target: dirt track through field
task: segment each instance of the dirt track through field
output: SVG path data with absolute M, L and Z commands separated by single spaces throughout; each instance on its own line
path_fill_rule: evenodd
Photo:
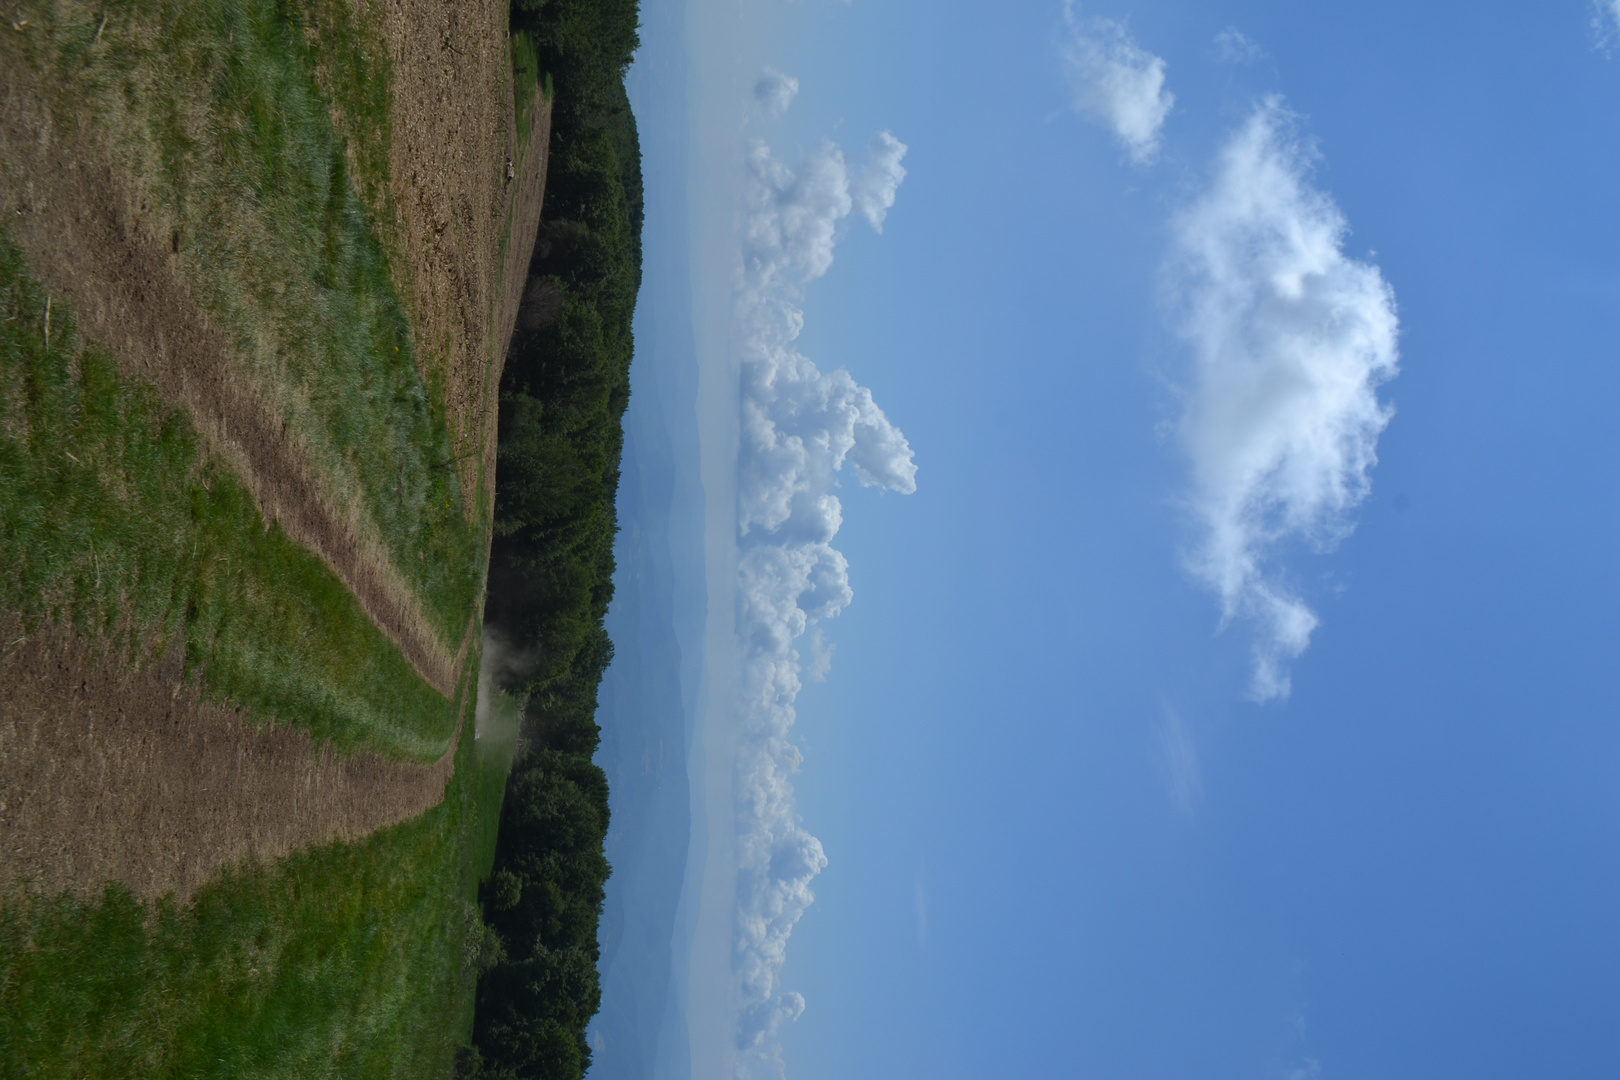
M 482 463 L 486 497 L 493 495 L 496 396 L 506 349 L 512 334 L 541 217 L 550 135 L 551 101 L 536 102 L 524 153 L 520 154 L 506 28 L 508 0 L 466 0 L 452 5 L 430 0 L 392 0 L 384 6 L 383 22 L 394 73 L 390 166 L 399 228 L 412 281 L 399 283 L 414 291 L 413 313 L 420 357 L 445 375 L 446 401 L 465 491 L 474 491 Z
M 195 686 L 185 684 L 177 657 L 131 673 L 116 661 L 98 660 L 90 645 L 67 630 L 49 627 L 7 648 L 21 633 L 15 617 L 0 622 L 0 849 L 0 893 L 22 886 L 52 894 L 65 890 L 81 896 L 93 895 L 109 880 L 121 881 L 146 900 L 174 891 L 182 902 L 222 866 L 245 859 L 271 859 L 311 844 L 359 838 L 438 806 L 453 770 L 466 708 L 449 750 L 431 766 L 386 761 L 364 751 L 343 759 L 297 730 L 258 730 L 239 713 L 202 702 Z
M 388 762 L 364 751 L 344 760 L 295 730 L 261 730 L 239 712 L 204 703 L 171 661 L 130 672 L 63 630 L 46 629 L 26 639 L 0 615 L 0 889 L 22 885 L 88 895 L 115 879 L 149 899 L 173 891 L 183 900 L 220 867 L 243 858 L 271 858 L 322 841 L 357 838 L 438 805 L 453 769 L 456 743 L 433 766 Z M 453 657 L 385 550 L 323 486 L 318 475 L 187 287 L 167 223 L 93 137 L 66 134 L 54 123 L 26 65 L 0 49 L 0 215 L 50 294 L 73 305 L 83 339 L 108 351 L 126 374 L 149 381 L 190 415 L 206 444 L 229 461 L 256 499 L 261 512 L 326 562 L 424 678 L 448 697 L 455 693 L 479 623 L 474 619 Z M 383 19 L 396 78 L 392 149 L 394 199 L 408 266 L 403 271 L 422 364 L 441 373 L 466 492 L 483 487 L 485 515 L 493 503 L 496 394 L 540 219 L 550 133 L 550 102 L 536 105 L 526 154 L 517 155 L 504 0 L 384 0 Z
M 292 441 L 287 427 L 234 358 L 228 341 L 192 298 L 168 239 L 171 233 L 89 140 L 61 136 L 22 64 L 0 63 L 0 209 L 35 273 L 53 294 L 73 305 L 84 337 L 110 351 L 126 373 L 153 381 L 167 399 L 185 408 L 207 443 L 229 460 L 265 515 L 326 562 L 428 683 L 447 696 L 455 689 L 472 627 L 454 656 L 432 628 L 412 588 L 353 508 L 342 509 Z M 438 110 L 457 83 L 457 69 L 424 61 L 415 53 L 428 48 L 450 59 L 459 55 L 455 38 L 432 32 L 434 19 L 411 19 L 424 6 L 470 33 L 478 21 L 444 14 L 441 5 L 399 4 L 389 9 L 406 44 L 395 61 L 400 69 L 439 73 L 414 79 L 396 111 L 396 199 L 413 210 L 404 221 L 412 254 L 419 342 L 426 362 L 444 366 L 458 446 L 470 441 L 493 490 L 496 388 L 521 295 L 543 198 L 550 106 L 536 107 L 529 147 L 510 182 L 504 175 L 517 141 L 508 133 L 497 142 L 491 127 L 504 125 L 500 96 L 510 114 L 510 80 L 502 67 L 480 118 L 468 117 L 470 105 Z M 478 465 L 462 462 L 467 492 L 475 490 Z M 494 36 L 493 57 L 507 64 L 506 39 Z M 511 243 L 500 243 L 510 219 Z M 400 145 L 423 157 L 414 163 Z M 488 156 L 473 166 L 473 150 Z
M 126 374 L 150 380 L 168 400 L 185 408 L 205 441 L 228 460 L 254 496 L 262 514 L 323 559 L 429 683 L 448 697 L 457 679 L 454 656 L 433 631 L 411 589 L 377 541 L 364 544 L 351 515 L 339 511 L 302 455 L 291 445 L 287 429 L 233 357 L 228 341 L 191 297 L 163 229 L 118 173 L 82 140 L 61 138 L 18 65 L 0 65 L 0 165 L 5 172 L 0 208 L 32 270 L 55 296 L 72 303 L 83 337 L 108 350 Z

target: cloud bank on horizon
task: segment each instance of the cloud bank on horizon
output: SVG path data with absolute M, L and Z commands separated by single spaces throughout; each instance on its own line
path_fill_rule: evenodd
M 1377 387 L 1397 374 L 1398 319 L 1393 291 L 1375 266 L 1347 257 L 1342 246 L 1349 224 L 1330 196 L 1311 186 L 1314 152 L 1296 136 L 1296 120 L 1276 97 L 1264 99 L 1221 149 L 1210 188 L 1172 223 L 1174 246 L 1169 271 L 1178 302 L 1179 332 L 1191 346 L 1195 363 L 1179 431 L 1194 472 L 1190 506 L 1205 536 L 1188 560 L 1191 571 L 1221 599 L 1224 624 L 1242 616 L 1259 624 L 1251 692 L 1260 701 L 1289 695 L 1289 663 L 1303 653 L 1319 620 L 1270 565 L 1272 555 L 1291 541 L 1329 550 L 1354 527 L 1349 514 L 1368 494 L 1377 441 L 1393 414 L 1377 397 Z
M 738 480 L 739 562 L 738 629 L 743 645 L 742 728 L 736 768 L 738 885 L 735 957 L 740 983 L 736 1076 L 741 1080 L 782 1073 L 778 1031 L 805 1009 L 803 996 L 779 988 L 788 937 L 814 898 L 810 882 L 828 864 L 820 842 L 805 829 L 795 808 L 791 779 L 802 759 L 790 736 L 804 666 L 796 642 L 810 630 L 811 677 L 824 677 L 831 656 L 814 624 L 835 617 L 852 599 L 846 558 L 830 544 L 842 523 L 842 504 L 834 492 L 847 464 L 860 484 L 906 493 L 914 492 L 916 468 L 908 441 L 844 368 L 826 374 L 793 346 L 803 326 L 802 291 L 831 267 L 835 245 L 848 218 L 857 213 L 879 232 L 904 175 L 905 146 L 885 131 L 875 136 L 857 167 L 830 141 L 789 168 L 760 140 L 748 146 L 733 331 L 741 361 L 741 443 Z M 792 100 L 775 88 L 798 83 L 768 70 L 755 95 L 761 103 Z
M 1066 35 L 1060 52 L 1073 95 L 1072 106 L 1076 111 L 1111 129 L 1126 149 L 1133 163 L 1140 165 L 1151 163 L 1159 151 L 1162 127 L 1174 103 L 1174 96 L 1166 88 L 1166 61 L 1141 48 L 1122 23 L 1101 18 L 1081 19 L 1073 0 L 1066 0 L 1064 11 Z

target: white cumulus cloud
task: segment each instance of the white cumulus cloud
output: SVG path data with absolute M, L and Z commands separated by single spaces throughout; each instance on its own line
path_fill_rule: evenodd
M 903 178 L 906 147 L 886 131 L 873 138 L 865 159 L 855 166 L 830 142 L 790 168 L 761 141 L 748 146 L 733 333 L 741 361 L 741 441 L 738 480 L 739 563 L 738 628 L 743 644 L 742 729 L 736 768 L 739 866 L 735 960 L 740 982 L 737 1077 L 750 1079 L 782 1072 L 777 1032 L 805 1009 L 804 998 L 779 986 L 790 932 L 814 899 L 810 883 L 828 863 L 821 845 L 804 827 L 795 808 L 791 779 L 802 759 L 790 736 L 805 663 L 797 644 L 808 631 L 810 677 L 825 677 L 832 655 L 815 624 L 834 617 L 852 600 L 846 557 L 830 545 L 844 519 L 836 488 L 848 473 L 862 485 L 908 493 L 916 489 L 912 450 L 905 438 L 845 369 L 824 372 L 794 346 L 803 325 L 802 290 L 828 270 L 846 219 L 857 213 L 879 230 Z
M 1065 4 L 1066 38 L 1062 47 L 1062 58 L 1071 86 L 1075 110 L 1112 129 L 1136 164 L 1150 163 L 1159 152 L 1161 129 L 1174 103 L 1174 95 L 1166 89 L 1166 61 L 1140 47 L 1122 23 L 1106 19 L 1081 19 L 1072 0 Z
M 1204 536 L 1189 561 L 1192 571 L 1221 597 L 1224 623 L 1243 616 L 1258 623 L 1252 693 L 1260 701 L 1289 693 L 1289 662 L 1303 653 L 1319 620 L 1272 566 L 1279 546 L 1300 540 L 1327 551 L 1352 529 L 1349 513 L 1367 496 L 1378 438 L 1393 415 L 1377 398 L 1377 386 L 1397 375 L 1397 318 L 1394 294 L 1376 266 L 1347 257 L 1342 247 L 1349 226 L 1333 200 L 1310 183 L 1314 152 L 1297 139 L 1293 118 L 1275 97 L 1262 102 L 1221 151 L 1211 187 L 1173 222 L 1175 245 L 1170 271 L 1180 306 L 1180 329 L 1195 359 L 1179 430 L 1194 471 L 1190 503 Z
M 875 230 L 880 233 L 888 210 L 894 205 L 898 189 L 906 174 L 901 162 L 908 149 L 889 132 L 883 131 L 874 136 L 869 145 L 867 161 L 864 167 L 852 181 L 851 192 L 855 207 Z
M 787 110 L 799 91 L 799 80 L 769 67 L 765 67 L 756 83 L 753 92 L 756 103 L 769 115 L 774 118 L 782 116 Z

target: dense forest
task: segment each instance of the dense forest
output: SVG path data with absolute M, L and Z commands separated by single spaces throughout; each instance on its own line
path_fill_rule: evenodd
M 602 623 L 613 591 L 615 509 L 632 352 L 631 319 L 640 282 L 642 191 L 637 133 L 622 80 L 637 43 L 637 0 L 517 0 L 512 9 L 512 32 L 528 39 L 555 97 L 544 217 L 501 387 L 495 521 L 485 622 L 514 658 L 502 688 L 523 702 L 522 742 L 504 800 L 494 870 L 483 894 L 484 917 L 505 946 L 480 981 L 473 1046 L 460 1071 L 465 1076 L 579 1080 L 591 1062 L 584 1029 L 599 1007 L 597 930 L 609 867 L 602 851 L 609 817 L 606 775 L 591 761 L 600 740 L 595 718 L 598 687 L 613 650 Z

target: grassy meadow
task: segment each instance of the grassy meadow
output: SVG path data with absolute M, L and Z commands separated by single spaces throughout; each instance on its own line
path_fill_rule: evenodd
M 366 748 L 392 760 L 432 762 L 449 749 L 459 715 L 467 719 L 442 805 L 358 842 L 314 847 L 273 862 L 235 864 L 185 902 L 143 902 L 115 883 L 93 898 L 19 891 L 0 897 L 0 1077 L 446 1077 L 472 1033 L 475 986 L 501 952 L 480 914 L 479 888 L 492 869 L 501 802 L 516 743 L 517 703 L 499 696 L 494 737 L 472 737 L 479 662 L 477 637 L 449 700 L 420 677 L 326 564 L 265 520 L 232 468 L 204 444 L 187 414 L 81 336 L 72 308 L 48 293 L 0 222 L 0 616 L 21 618 L 24 635 L 47 623 L 71 626 L 109 661 L 133 667 L 178 650 L 207 700 L 240 708 L 256 724 L 295 725 L 344 753 Z M 405 579 L 435 632 L 452 655 L 482 605 L 493 476 L 464 491 L 458 467 L 476 433 L 452 432 L 434 343 L 416 342 L 391 191 L 388 52 L 378 24 L 347 0 L 38 0 L 12 11 L 0 62 L 26 65 L 57 127 L 103 148 L 168 230 L 185 287 L 234 347 L 232 362 L 274 413 L 330 498 Z M 531 116 L 543 84 L 533 47 L 513 43 L 518 108 Z
M 375 5 L 368 21 L 347 0 L 59 0 L 31 4 L 31 28 L 5 44 L 35 71 L 55 123 L 104 145 L 172 235 L 181 273 L 193 296 L 233 344 L 233 361 L 287 429 L 289 442 L 311 464 L 331 503 L 352 513 L 363 541 L 378 545 L 408 582 L 442 642 L 453 654 L 480 600 L 486 532 L 480 493 L 463 491 L 455 463 L 472 445 L 455 446 L 443 407 L 442 371 L 419 362 L 404 296 L 409 288 L 390 193 L 389 63 Z
M 266 529 L 253 500 L 225 464 L 202 452 L 185 412 L 164 406 L 152 389 L 120 377 L 103 351 L 81 348 L 70 308 L 53 304 L 49 345 L 45 338 L 47 295 L 28 275 L 21 254 L 0 235 L 0 609 L 22 614 L 25 630 L 45 619 L 70 624 L 133 664 L 179 647 L 211 700 L 243 707 L 261 721 L 295 724 L 347 751 L 362 746 L 399 759 L 434 761 L 448 748 L 456 722 L 455 708 L 420 677 L 325 564 L 276 528 Z
M 237 865 L 197 894 L 188 906 L 144 905 L 116 885 L 92 901 L 35 896 L 0 909 L 0 1074 L 7 1077 L 278 1078 L 370 1077 L 445 1078 L 471 1033 L 473 989 L 480 972 L 496 957 L 476 906 L 478 888 L 494 859 L 495 826 L 511 760 L 512 740 L 465 738 L 443 803 L 419 818 L 378 832 L 360 843 L 316 847 L 270 864 Z

